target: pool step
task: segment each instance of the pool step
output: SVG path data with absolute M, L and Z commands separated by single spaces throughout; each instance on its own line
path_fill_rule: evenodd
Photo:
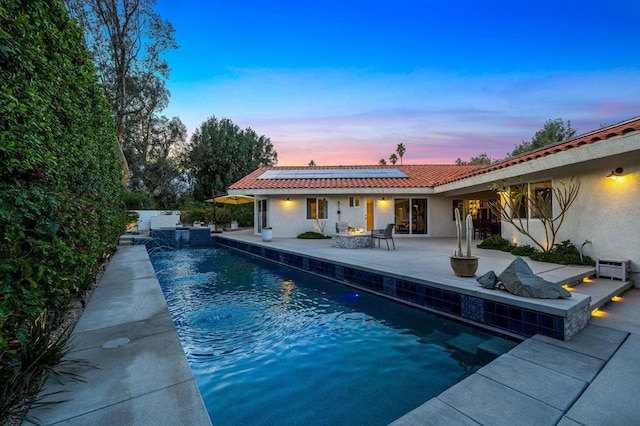
M 479 337 L 473 336 L 466 333 L 460 333 L 459 335 L 447 341 L 446 344 L 456 349 L 469 355 L 476 356 L 478 355 L 478 346 L 485 343 L 486 339 Z
M 519 342 L 514 342 L 498 337 L 492 337 L 488 339 L 474 336 L 464 333 L 462 333 L 457 336 L 447 341 L 447 345 L 468 355 L 475 356 L 484 362 L 489 362 L 517 346 Z
M 478 346 L 478 356 L 481 361 L 485 362 L 489 362 L 503 354 L 506 353 L 518 345 L 521 342 L 516 342 L 508 340 L 501 338 L 494 337 L 488 340 L 487 340 Z
M 633 281 L 623 281 L 611 279 L 599 278 L 594 278 L 587 281 L 584 281 L 574 287 L 572 287 L 570 291 L 575 293 L 587 295 L 591 297 L 590 308 L 592 311 L 610 302 L 613 297 L 620 295 L 633 286 Z

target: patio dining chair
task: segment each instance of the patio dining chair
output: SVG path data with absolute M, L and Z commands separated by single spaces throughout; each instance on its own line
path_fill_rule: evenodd
M 378 240 L 378 246 L 380 249 L 380 240 L 384 239 L 387 245 L 387 249 L 390 250 L 388 242 L 391 239 L 394 250 L 395 250 L 395 245 L 393 237 L 393 230 L 396 224 L 388 224 L 385 229 L 373 230 L 371 232 L 371 250 L 373 247 L 375 240 Z

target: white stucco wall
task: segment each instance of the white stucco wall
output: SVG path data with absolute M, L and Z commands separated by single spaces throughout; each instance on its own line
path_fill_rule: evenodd
M 371 194 L 359 194 L 353 196 L 359 198 L 359 206 L 349 207 L 349 195 L 331 195 L 321 196 L 328 201 L 329 217 L 325 222 L 324 235 L 332 235 L 335 231 L 335 225 L 338 221 L 347 222 L 350 227 L 357 228 L 366 228 L 366 201 L 370 198 L 374 200 L 374 229 L 383 229 L 390 223 L 394 223 L 394 198 L 428 198 L 428 236 L 445 237 L 455 236 L 455 223 L 452 219 L 452 200 L 443 196 L 424 195 L 390 194 L 379 195 Z M 275 237 L 291 238 L 308 231 L 317 231 L 318 226 L 316 221 L 306 219 L 306 195 L 289 195 L 287 196 L 273 196 L 257 197 L 268 199 L 268 217 L 269 225 L 273 228 Z M 416 237 L 425 237 L 425 235 L 416 235 Z
M 152 216 L 150 225 L 151 229 L 169 228 L 174 227 L 180 222 L 180 212 L 171 212 L 171 214 L 160 214 Z
M 632 269 L 637 272 L 632 276 L 637 285 L 640 278 L 637 273 L 640 269 L 640 154 L 631 153 L 621 157 L 600 160 L 596 163 L 589 163 L 578 170 L 568 168 L 553 175 L 554 187 L 561 180 L 568 182 L 573 175 L 581 184 L 577 198 L 569 210 L 556 238 L 556 244 L 569 239 L 579 250 L 585 241 L 583 253 L 593 258 L 628 259 L 632 261 Z M 502 236 L 514 242 L 534 245 L 530 240 L 519 233 L 510 225 L 502 222 Z M 537 239 L 542 240 L 544 236 L 542 226 L 533 218 L 530 222 L 530 228 Z M 617 167 L 623 167 L 624 175 L 614 180 L 605 176 Z M 558 206 L 554 202 L 554 212 L 558 212 Z
M 138 225 L 138 229 L 140 232 L 149 230 L 151 226 L 151 218 L 154 216 L 164 215 L 168 211 L 158 210 L 133 210 L 139 214 Z M 177 221 L 175 217 L 165 220 L 173 221 L 173 224 L 169 226 L 174 226 L 180 219 L 180 211 L 174 211 L 176 212 L 171 212 L 174 216 L 177 215 Z
M 456 233 L 455 228 L 455 220 L 453 220 L 453 200 L 442 196 L 431 196 L 428 201 L 429 205 L 429 218 L 428 235 L 431 237 L 455 237 Z
M 326 199 L 328 203 L 328 219 L 319 221 L 324 223 L 324 235 L 332 235 L 335 231 L 335 225 L 337 221 L 347 222 L 350 227 L 357 228 L 366 228 L 366 198 L 374 198 L 374 229 L 382 228 L 393 221 L 393 202 L 386 197 L 386 201 L 381 201 L 381 197 L 365 195 L 359 195 L 360 206 L 349 207 L 349 196 L 339 195 L 317 197 Z M 268 198 L 268 223 L 273 229 L 274 237 L 282 237 L 291 238 L 308 231 L 318 231 L 318 221 L 312 219 L 307 219 L 307 196 L 301 195 L 290 195 L 286 196 L 269 196 L 257 198 Z

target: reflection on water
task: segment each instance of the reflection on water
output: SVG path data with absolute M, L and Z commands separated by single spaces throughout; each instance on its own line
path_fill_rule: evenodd
M 481 348 L 497 337 L 327 280 L 221 248 L 185 249 L 152 253 L 151 257 L 189 362 L 214 425 L 257 424 L 299 425 L 309 424 L 350 424 L 385 425 L 435 396 L 475 371 L 491 358 Z

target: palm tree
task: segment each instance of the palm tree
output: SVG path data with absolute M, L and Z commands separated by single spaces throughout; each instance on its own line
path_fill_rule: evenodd
M 400 159 L 401 164 L 402 166 L 402 158 L 406 151 L 406 149 L 403 143 L 399 143 L 397 146 L 397 147 L 396 151 Z
M 386 160 L 383 158 L 379 160 L 379 165 L 386 165 Z
M 389 158 L 389 160 L 394 166 L 398 160 L 398 158 L 396 154 L 394 153 L 393 152 Z
M 315 161 L 313 160 L 311 160 L 308 164 L 308 166 L 313 167 L 317 166 L 316 165 Z

